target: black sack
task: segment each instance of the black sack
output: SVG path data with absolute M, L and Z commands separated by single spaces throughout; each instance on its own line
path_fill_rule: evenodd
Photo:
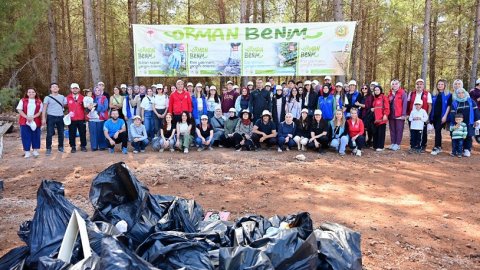
M 176 196 L 170 204 L 166 212 L 158 222 L 155 226 L 154 230 L 155 232 L 168 231 L 177 231 L 181 232 L 192 233 L 196 232 L 199 224 L 203 219 L 203 215 L 204 216 L 202 207 L 193 200 L 189 200 L 177 197 Z
M 118 269 L 127 270 L 159 270 L 143 259 L 136 254 L 114 238 L 109 236 L 107 236 L 102 239 L 102 252 L 100 257 L 100 261 L 98 269 L 105 270 L 120 270 Z
M 256 270 L 275 270 L 268 256 L 261 250 L 249 247 L 250 246 L 239 246 L 235 248 L 221 248 L 219 252 L 219 270 L 237 270 L 241 269 Z
M 18 247 L 11 250 L 2 257 L 0 259 L 0 269 L 5 270 L 21 270 L 24 268 L 25 260 L 29 254 L 29 247 L 27 246 L 21 246 L 23 247 Z
M 235 223 L 234 228 L 231 233 L 231 238 L 234 242 L 234 246 L 241 245 L 247 245 L 258 239 L 262 238 L 265 234 L 268 228 L 272 226 L 270 222 L 262 216 L 252 215 L 248 215 L 241 218 Z

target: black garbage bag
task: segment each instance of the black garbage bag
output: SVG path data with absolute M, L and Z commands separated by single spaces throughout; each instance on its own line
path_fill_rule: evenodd
M 87 222 L 87 231 L 89 239 L 89 243 L 92 250 L 97 254 L 102 254 L 102 241 L 104 237 L 110 236 L 114 237 L 123 244 L 127 247 L 131 248 L 131 243 L 130 239 L 118 231 L 116 227 L 109 223 L 105 222 L 98 221 L 96 222 Z M 80 245 L 77 246 L 80 248 Z
M 271 262 L 269 257 L 262 250 L 254 248 L 247 246 L 238 246 L 234 248 L 221 248 L 219 252 L 219 270 L 241 270 L 245 269 L 252 270 L 275 270 L 275 269 Z
M 37 205 L 34 216 L 29 227 L 30 233 L 21 232 L 26 236 L 28 235 L 28 240 L 27 244 L 30 249 L 30 253 L 26 261 L 26 265 L 35 270 L 40 257 L 45 256 L 49 257 L 59 249 L 65 233 L 67 226 L 74 209 L 86 220 L 87 214 L 75 206 L 64 197 L 64 187 L 62 183 L 50 180 L 43 180 L 39 188 L 37 194 Z M 21 226 L 21 230 L 26 229 Z
M 21 246 L 23 247 L 18 247 L 11 250 L 2 257 L 0 259 L 0 269 L 5 270 L 22 270 L 24 267 L 25 261 L 27 257 L 29 254 L 29 250 L 30 250 L 28 246 Z
M 89 258 L 80 261 L 74 264 L 64 262 L 62 260 L 44 256 L 39 259 L 38 270 L 66 270 L 70 269 L 81 270 L 101 270 L 98 266 L 100 259 L 94 252 Z
M 362 270 L 361 238 L 361 234 L 339 224 L 333 223 L 324 223 L 319 227 L 321 228 L 314 231 L 317 243 L 319 254 L 319 264 L 317 269 L 349 270 Z
M 102 239 L 102 252 L 100 256 L 100 262 L 97 269 L 106 270 L 116 270 L 120 269 L 125 270 L 159 270 L 148 262 L 144 260 L 113 237 L 107 236 Z
M 22 241 L 26 243 L 28 243 L 29 240 L 28 239 L 30 234 L 31 220 L 27 220 L 29 221 L 25 221 L 20 225 L 19 230 L 17 233 L 17 234 Z
M 285 218 L 285 222 L 287 222 L 288 223 L 290 228 L 298 228 L 299 236 L 301 238 L 305 240 L 308 237 L 312 234 L 313 230 L 313 222 L 308 212 L 301 212 L 301 213 L 290 215 Z
M 266 232 L 269 227 L 271 227 L 271 223 L 266 219 L 262 216 L 252 215 L 248 215 L 239 219 L 235 224 L 232 234 L 231 238 L 234 242 L 234 246 L 241 245 L 247 245 L 258 239 L 262 238 Z
M 105 221 L 114 225 L 123 219 L 128 225 L 128 231 L 124 234 L 133 241 L 133 245 L 136 246 L 144 241 L 148 236 L 151 229 L 163 215 L 164 210 L 150 194 L 148 188 L 138 181 L 123 162 L 112 165 L 97 175 L 97 177 L 93 180 L 89 196 L 95 211 L 93 221 Z
M 197 204 L 194 200 L 189 200 L 177 197 L 176 197 L 169 206 L 167 211 L 155 226 L 154 230 L 155 232 L 168 231 L 177 231 L 189 233 L 193 233 L 197 231 L 198 223 L 203 220 L 204 212 L 201 206 Z
M 231 235 L 233 224 L 232 222 L 226 221 L 216 220 L 218 221 L 201 221 L 197 228 L 197 233 L 205 235 L 205 238 L 217 244 L 217 248 L 224 247 L 230 247 L 234 245 L 229 237 Z
M 160 269 L 169 270 L 173 270 L 182 268 L 194 270 L 210 269 L 214 269 L 212 264 L 210 261 L 210 256 L 208 252 L 209 246 L 205 239 L 199 238 L 195 238 L 193 233 L 187 238 L 188 234 L 181 232 L 170 231 L 168 232 L 161 232 L 155 233 L 149 236 L 144 243 L 141 244 L 135 252 L 144 259 Z

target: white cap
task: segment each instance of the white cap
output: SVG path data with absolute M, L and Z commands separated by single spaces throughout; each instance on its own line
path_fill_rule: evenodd
M 349 81 L 348 85 L 355 85 L 356 87 L 357 83 L 355 80 L 350 80 L 352 81 Z
M 193 83 L 192 82 L 188 82 L 187 84 L 187 88 L 188 86 L 192 86 L 193 88 Z
M 247 84 L 247 86 L 252 85 L 253 86 L 254 85 L 252 81 L 249 81 Z
M 420 78 L 421 79 L 417 79 L 415 83 L 422 82 L 424 83 L 424 80 Z
M 209 90 L 217 90 L 216 86 L 212 85 L 209 87 Z
M 262 115 L 262 117 L 266 115 L 271 116 L 271 113 L 267 110 L 263 110 Z
M 312 84 L 318 85 L 319 83 L 319 81 L 318 80 L 314 80 L 313 79 Z
M 206 115 L 202 115 L 200 119 L 207 119 L 208 121 L 208 116 Z
M 74 88 L 80 88 L 78 84 L 76 83 L 72 83 L 70 87 L 71 89 Z
M 122 84 L 121 83 L 120 88 L 127 88 L 127 85 L 126 84 Z
M 197 83 L 195 87 L 202 87 L 204 86 L 200 83 Z
M 322 115 L 322 111 L 318 109 L 317 108 L 314 112 L 314 115 Z
M 337 82 L 335 86 L 338 87 L 343 87 L 343 83 L 341 82 Z
M 373 83 L 372 81 L 370 85 L 379 86 L 379 83 L 375 81 L 373 81 Z
M 265 85 L 266 86 L 270 86 L 271 88 L 271 83 L 270 82 L 266 82 Z
M 227 84 L 232 84 L 233 86 L 233 82 L 231 81 L 226 81 L 228 82 L 225 84 L 229 85 Z
M 158 85 L 155 84 L 151 85 L 151 88 L 157 88 L 157 86 Z
M 98 85 L 106 85 L 101 81 L 96 84 Z
M 301 113 L 306 112 L 304 113 L 308 113 L 308 109 L 306 108 L 305 108 L 301 110 Z
M 239 86 L 237 85 L 233 85 L 234 90 L 235 89 L 239 88 Z
M 138 119 L 142 120 L 141 119 L 141 116 L 137 115 L 135 115 L 134 117 L 133 115 L 133 120 Z
M 232 107 L 232 108 L 229 109 L 229 112 L 236 112 L 236 109 Z
M 311 85 L 311 81 L 309 80 L 307 80 L 302 84 L 307 85 Z
M 324 80 L 332 80 L 331 76 L 325 76 Z
M 416 100 L 415 100 L 414 104 L 417 105 L 418 104 L 423 105 L 423 101 L 420 99 Z
M 158 84 L 157 83 L 156 88 L 162 88 L 163 90 L 163 85 L 162 84 Z
M 475 84 L 477 85 L 480 84 L 480 78 L 478 79 L 477 79 Z

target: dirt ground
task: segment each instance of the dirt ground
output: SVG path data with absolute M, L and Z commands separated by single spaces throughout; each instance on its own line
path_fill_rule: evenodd
M 410 155 L 404 150 L 397 152 L 386 151 L 381 153 L 366 150 L 361 158 L 347 155 L 343 159 L 331 151 L 322 156 L 307 151 L 305 163 L 294 160 L 297 151 L 278 153 L 272 150 L 267 152 L 235 152 L 229 149 L 199 152 L 193 151 L 187 155 L 177 152 L 154 153 L 150 150 L 145 154 L 111 155 L 105 152 L 93 152 L 70 154 L 68 146 L 65 153 L 53 152 L 52 156 L 46 157 L 43 149 L 39 158 L 26 160 L 22 158 L 21 144 L 18 131 L 5 136 L 5 150 L 4 159 L 0 161 L 0 179 L 4 179 L 3 199 L 0 199 L 0 257 L 12 248 L 23 244 L 16 234 L 21 222 L 32 218 L 36 204 L 36 191 L 42 179 L 54 179 L 64 183 L 67 198 L 91 214 L 92 210 L 88 197 L 91 181 L 97 174 L 112 163 L 123 161 L 134 171 L 138 179 L 145 183 L 153 194 L 169 194 L 195 199 L 206 210 L 224 210 L 232 212 L 232 219 L 248 213 L 254 213 L 269 217 L 275 214 L 285 215 L 307 210 L 317 226 L 326 221 L 337 222 L 362 233 L 363 269 L 480 269 L 480 174 L 478 169 L 480 164 L 480 148 L 477 143 L 472 157 L 459 159 L 450 157 L 446 152 L 435 158 L 429 154 Z M 444 142 L 447 152 L 451 148 L 446 137 Z M 408 149 L 408 135 L 401 148 Z M 434 139 L 430 133 L 429 146 Z M 42 133 L 42 148 L 45 137 Z

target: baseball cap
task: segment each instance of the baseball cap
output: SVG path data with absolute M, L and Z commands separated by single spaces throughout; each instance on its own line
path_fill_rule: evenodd
M 343 87 L 343 83 L 341 82 L 337 82 L 335 86 L 338 87 Z
M 233 82 L 231 81 L 227 81 L 226 85 L 227 84 L 228 85 L 229 84 L 233 85 Z
M 193 88 L 193 83 L 192 82 L 188 82 L 187 84 L 187 88 L 188 86 L 192 86 Z
M 133 120 L 138 119 L 142 120 L 140 119 L 142 118 L 138 115 L 134 115 L 136 116 L 133 116 Z
M 76 83 L 72 83 L 70 87 L 71 89 L 74 88 L 80 88 L 78 84 Z
M 271 113 L 267 110 L 263 110 L 262 115 L 262 117 L 266 115 L 271 116 Z
M 318 80 L 314 80 L 313 79 L 312 84 L 318 85 L 319 83 L 319 81 Z
M 332 80 L 331 76 L 325 76 L 324 80 Z
M 423 101 L 419 99 L 420 100 L 415 100 L 414 104 L 417 105 L 418 104 L 423 105 Z
M 239 88 L 239 86 L 237 85 L 233 85 L 234 90 L 235 89 Z
M 207 115 L 203 115 L 202 114 L 201 119 L 207 119 L 208 121 L 208 116 Z
M 417 79 L 415 83 L 422 82 L 424 83 L 424 80 L 420 78 L 421 79 Z
M 210 90 L 217 90 L 216 86 L 212 85 L 211 85 L 209 89 Z
M 162 88 L 163 90 L 163 85 L 162 84 L 158 84 L 157 83 L 156 88 Z
M 304 113 L 308 113 L 308 109 L 306 108 L 305 108 L 301 110 L 301 113 L 306 112 Z
M 202 87 L 204 86 L 200 83 L 197 83 L 195 87 Z
M 322 115 L 322 111 L 318 109 L 317 108 L 314 112 L 314 115 Z
M 309 80 L 307 80 L 302 84 L 307 85 L 311 85 L 311 81 Z
M 350 80 L 352 81 L 349 81 L 348 85 L 357 85 L 356 81 L 354 80 Z
M 252 81 L 249 81 L 247 84 L 247 86 L 252 85 L 253 86 L 254 85 Z
M 236 112 L 236 109 L 232 107 L 232 108 L 229 109 L 229 112 Z
M 266 85 L 264 86 L 270 86 L 271 88 L 271 84 L 272 83 L 268 82 L 264 84 Z
M 478 79 L 477 79 L 475 84 L 477 85 L 480 84 L 480 78 Z
M 120 88 L 127 88 L 127 85 L 125 84 L 121 84 Z

